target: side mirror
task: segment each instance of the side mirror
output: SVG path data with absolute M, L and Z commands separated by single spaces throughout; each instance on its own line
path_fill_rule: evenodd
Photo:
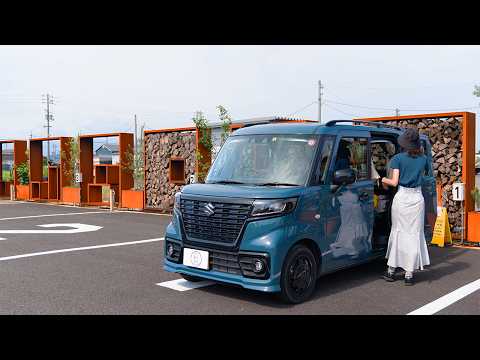
M 352 169 L 348 168 L 350 169 L 342 169 L 335 171 L 333 179 L 333 184 L 336 185 L 348 185 L 354 183 L 356 180 L 356 172 Z

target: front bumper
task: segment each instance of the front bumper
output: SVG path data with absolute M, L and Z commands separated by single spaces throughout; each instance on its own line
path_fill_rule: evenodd
M 196 276 L 210 280 L 228 283 L 240 286 L 244 288 L 265 292 L 276 292 L 280 291 L 280 286 L 277 281 L 273 281 L 272 278 L 265 280 L 256 279 L 243 277 L 242 275 L 235 275 L 213 270 L 204 270 L 192 268 L 179 263 L 175 263 L 165 259 L 163 269 L 168 272 L 181 273 L 189 275 Z
M 265 292 L 276 292 L 280 291 L 280 279 L 283 260 L 289 247 L 286 237 L 285 225 L 286 217 L 274 217 L 276 218 L 265 219 L 252 222 L 247 225 L 243 234 L 239 250 L 238 251 L 244 253 L 260 253 L 267 254 L 269 258 L 269 277 L 265 279 L 246 277 L 242 274 L 237 274 L 215 270 L 216 269 L 207 270 L 197 269 L 183 265 L 181 258 L 178 263 L 168 260 L 164 251 L 164 270 L 166 271 L 185 274 L 221 282 L 233 284 L 249 289 Z M 175 211 L 172 223 L 168 225 L 166 230 L 165 239 L 175 242 L 182 247 L 196 248 L 196 246 L 184 244 L 182 240 L 183 236 L 180 224 L 179 214 Z M 200 249 L 209 251 L 208 246 L 204 245 Z

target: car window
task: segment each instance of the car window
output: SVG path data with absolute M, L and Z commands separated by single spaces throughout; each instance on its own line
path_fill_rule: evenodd
M 368 155 L 368 138 L 345 138 L 340 139 L 335 164 L 335 170 L 352 168 L 357 174 L 357 181 L 368 180 L 369 178 Z
M 328 173 L 328 169 L 330 164 L 333 153 L 335 141 L 335 136 L 323 136 L 321 143 L 322 145 L 317 168 L 315 174 L 314 184 L 325 184 L 327 180 Z

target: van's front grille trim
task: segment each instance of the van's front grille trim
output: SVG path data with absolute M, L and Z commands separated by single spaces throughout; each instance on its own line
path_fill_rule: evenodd
M 182 222 L 184 231 L 188 242 L 216 244 L 222 246 L 232 246 L 236 245 L 238 241 L 246 222 L 250 215 L 252 207 L 252 202 L 229 201 L 231 199 L 223 199 L 215 198 L 211 200 L 204 197 L 198 198 L 182 197 L 180 203 L 180 209 L 182 216 Z

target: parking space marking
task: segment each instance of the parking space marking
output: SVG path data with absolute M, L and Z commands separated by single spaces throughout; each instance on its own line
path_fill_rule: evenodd
M 46 217 L 67 216 L 79 215 L 94 214 L 100 214 L 107 213 L 107 211 L 97 211 L 93 212 L 88 212 L 70 213 L 50 214 L 37 215 L 25 216 L 18 217 L 4 218 L 0 218 L 0 221 L 13 220 L 23 219 L 38 218 Z
M 36 226 L 49 229 L 59 227 L 69 227 L 72 229 L 64 230 L 43 230 L 39 229 L 33 230 L 4 230 L 0 229 L 0 234 L 69 234 L 89 232 L 98 231 L 104 227 L 99 226 L 77 223 L 63 223 L 61 224 L 52 224 L 36 225 Z
M 438 299 L 406 315 L 432 315 L 436 313 L 458 301 L 480 289 L 480 278 L 450 293 L 445 295 Z
M 104 248 L 113 247 L 133 245 L 155 242 L 164 240 L 163 236 L 162 238 L 158 238 L 143 240 L 127 242 L 99 245 L 82 247 L 61 249 L 41 252 L 31 253 L 16 255 L 4 257 L 0 257 L 0 261 L 6 261 L 24 258 L 34 257 L 38 256 L 54 254 L 88 250 Z
M 181 291 L 181 292 L 190 290 L 203 287 L 210 286 L 215 284 L 215 282 L 211 281 L 207 281 L 191 282 L 184 279 L 179 279 L 175 280 L 169 281 L 155 284 L 158 286 L 160 286 L 172 289 L 177 291 Z

